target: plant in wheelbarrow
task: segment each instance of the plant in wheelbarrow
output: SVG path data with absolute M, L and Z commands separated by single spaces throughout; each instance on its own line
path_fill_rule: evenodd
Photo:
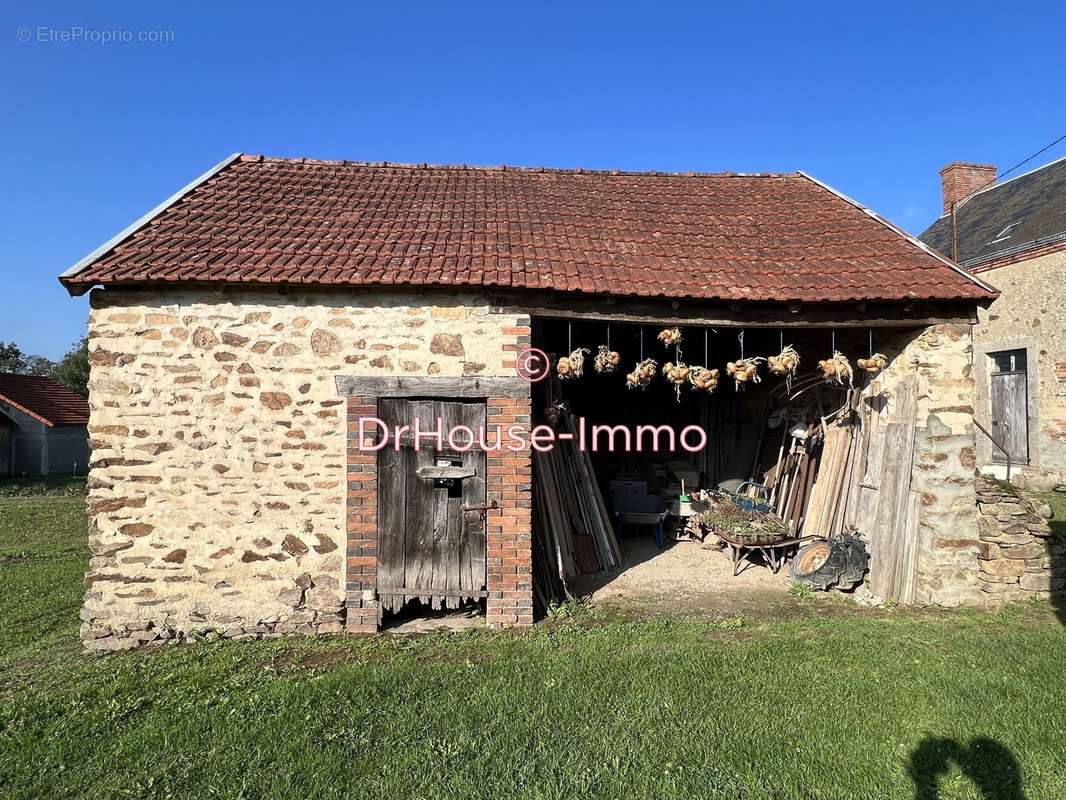
M 837 589 L 847 591 L 861 584 L 869 565 L 869 556 L 865 544 L 852 530 L 840 535 L 810 542 L 799 549 L 789 566 L 790 575 L 794 581 L 821 590 Z
M 767 546 L 789 538 L 790 530 L 786 522 L 775 515 L 754 510 L 742 508 L 737 504 L 734 498 L 728 495 L 721 495 L 712 499 L 709 508 L 699 516 L 699 524 L 713 533 L 721 539 L 732 544 L 747 546 Z
M 737 576 L 752 563 L 746 558 L 757 553 L 770 571 L 776 574 L 782 565 L 785 549 L 795 542 L 788 524 L 781 518 L 769 512 L 741 505 L 746 499 L 722 493 L 711 499 L 710 508 L 701 515 L 700 525 L 708 531 L 714 533 L 723 549 L 727 549 L 733 564 L 733 575 Z

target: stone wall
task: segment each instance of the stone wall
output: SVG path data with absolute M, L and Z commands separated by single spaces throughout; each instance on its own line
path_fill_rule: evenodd
M 882 412 L 886 420 L 894 419 L 893 390 L 911 375 L 917 376 L 918 395 L 911 489 L 922 494 L 915 586 L 915 601 L 950 606 L 974 604 L 981 600 L 976 574 L 978 544 L 974 479 L 975 445 L 972 417 L 974 397 L 971 326 L 963 324 L 941 324 L 923 330 L 899 332 L 878 346 L 892 361 L 879 379 L 887 400 Z
M 982 592 L 994 603 L 1019 600 L 1034 596 L 1050 598 L 1053 593 L 1060 593 L 1066 586 L 1066 542 L 1053 538 L 1049 522 L 1033 502 L 1027 499 L 1014 487 L 981 477 L 977 486 L 979 543 L 979 581 Z
M 93 447 L 89 492 L 91 558 L 83 612 L 83 638 L 91 648 L 116 649 L 208 631 L 234 638 L 341 631 L 345 620 L 347 456 L 346 400 L 337 395 L 337 375 L 513 376 L 513 354 L 528 337 L 528 316 L 492 312 L 487 300 L 475 294 L 245 289 L 178 289 L 154 291 L 95 290 L 90 309 L 90 431 Z M 518 622 L 524 608 L 513 605 L 505 620 Z
M 991 431 L 990 369 L 988 353 L 1012 349 L 1025 349 L 1028 357 L 1029 417 L 1029 461 L 1037 471 L 1048 471 L 1066 480 L 1066 289 L 1063 284 L 1066 273 L 1066 247 L 1056 251 L 982 272 L 980 277 L 1000 290 L 1001 295 L 990 307 L 979 312 L 979 323 L 975 330 L 977 393 L 977 418 Z M 978 454 L 981 465 L 990 463 L 993 455 L 991 445 L 978 439 Z

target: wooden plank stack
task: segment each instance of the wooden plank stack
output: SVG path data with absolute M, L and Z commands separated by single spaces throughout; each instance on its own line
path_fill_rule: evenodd
M 845 482 L 846 472 L 852 449 L 854 434 L 852 426 L 822 419 L 824 440 L 818 472 L 800 531 L 805 535 L 826 536 L 836 532 L 833 527 L 843 496 L 842 487 Z
M 913 602 L 921 511 L 920 494 L 911 488 L 918 394 L 917 377 L 913 374 L 894 389 L 891 397 L 886 395 L 880 382 L 875 380 L 864 391 L 854 390 L 846 407 L 809 428 L 806 442 L 794 441 L 765 475 L 774 511 L 788 521 L 796 533 L 812 536 L 834 536 L 846 531 L 858 531 L 867 541 L 871 558 L 869 581 L 872 593 L 904 603 Z
M 589 454 L 578 447 L 575 434 L 569 441 L 557 439 L 553 448 L 546 452 L 534 451 L 534 476 L 536 484 L 534 510 L 534 545 L 538 552 L 534 572 L 534 597 L 543 609 L 554 599 L 572 597 L 568 580 L 576 575 L 612 569 L 621 563 L 621 554 L 606 506 L 597 482 Z M 576 434 L 573 418 L 567 410 L 560 408 L 557 424 L 560 433 Z
M 793 532 L 800 529 L 812 490 L 819 463 L 821 432 L 818 426 L 808 427 L 806 439 L 798 440 L 791 437 L 790 426 L 786 426 L 780 448 L 782 455 L 776 465 L 767 472 L 764 481 L 771 493 L 770 499 L 774 512 L 788 522 Z M 788 438 L 787 449 L 784 438 Z
M 867 540 L 871 559 L 869 580 L 871 591 L 882 598 L 893 598 L 902 603 L 913 602 L 921 506 L 919 493 L 911 489 L 917 404 L 917 377 L 912 375 L 895 389 L 891 398 L 884 394 L 880 383 L 875 381 L 863 392 L 852 397 L 853 412 L 836 421 L 825 420 L 825 443 L 815 487 L 801 527 L 804 535 L 831 536 L 847 531 L 857 531 Z
M 866 534 L 870 544 L 871 564 L 869 580 L 871 592 L 883 598 L 891 598 L 905 604 L 913 602 L 921 508 L 920 494 L 911 488 L 918 394 L 917 377 L 913 375 L 895 390 L 891 406 L 890 421 L 883 422 L 873 413 L 869 428 L 869 445 L 866 462 L 861 467 L 864 477 L 860 485 L 860 499 L 852 519 L 855 526 Z

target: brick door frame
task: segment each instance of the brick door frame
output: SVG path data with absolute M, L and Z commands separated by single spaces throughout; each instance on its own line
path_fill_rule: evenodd
M 380 611 L 377 597 L 378 535 L 377 452 L 366 448 L 376 443 L 371 435 L 360 443 L 360 419 L 377 416 L 379 399 L 430 396 L 443 400 L 482 400 L 486 405 L 487 440 L 493 442 L 496 425 L 506 434 L 508 428 L 517 424 L 527 435 L 531 425 L 530 385 L 518 378 L 423 378 L 419 379 L 342 377 L 337 379 L 338 391 L 347 398 L 347 471 L 345 587 L 346 631 L 353 633 L 374 633 L 378 628 Z M 532 576 L 532 468 L 529 448 L 516 452 L 508 450 L 488 451 L 486 461 L 486 501 L 490 507 L 486 516 L 486 623 L 493 628 L 533 623 Z

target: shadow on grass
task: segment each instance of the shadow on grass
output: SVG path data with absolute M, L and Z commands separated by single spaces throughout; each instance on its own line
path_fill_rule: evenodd
M 954 739 L 927 737 L 911 754 L 907 770 L 915 788 L 915 800 L 939 800 L 942 780 L 954 765 L 979 789 L 983 800 L 1025 800 L 1020 765 L 1009 749 L 994 740 L 984 737 L 975 737 L 967 746 Z
M 1050 542 L 1052 548 L 1051 561 L 1051 583 L 1052 587 L 1051 600 L 1059 622 L 1066 626 L 1066 554 L 1056 551 L 1066 545 L 1066 492 L 1051 492 L 1043 498 L 1051 510 L 1052 515 L 1049 524 L 1052 531 Z

